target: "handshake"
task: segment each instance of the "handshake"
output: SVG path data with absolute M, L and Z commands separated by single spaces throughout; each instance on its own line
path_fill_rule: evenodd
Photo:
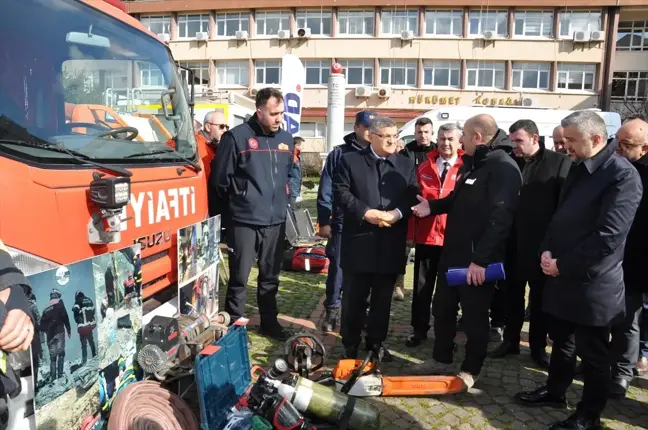
M 380 227 L 389 227 L 401 219 L 401 213 L 397 210 L 386 211 L 382 211 L 375 209 L 370 209 L 364 215 L 363 219 L 368 222 L 379 226 Z

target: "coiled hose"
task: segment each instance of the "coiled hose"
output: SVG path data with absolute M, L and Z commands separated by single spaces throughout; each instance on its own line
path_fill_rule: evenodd
M 159 383 L 151 381 L 140 381 L 132 384 L 123 389 L 116 397 L 112 404 L 110 418 L 108 422 L 108 430 L 199 430 L 200 426 L 197 419 L 185 401 L 175 394 L 161 387 Z

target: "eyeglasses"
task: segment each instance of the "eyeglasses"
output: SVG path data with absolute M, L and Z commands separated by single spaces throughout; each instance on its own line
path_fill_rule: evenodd
M 373 132 L 370 134 L 373 134 L 383 139 L 388 140 L 398 140 L 398 135 L 385 135 Z
M 217 127 L 221 130 L 229 130 L 229 125 L 223 124 L 219 124 L 208 122 L 205 124 L 209 124 Z

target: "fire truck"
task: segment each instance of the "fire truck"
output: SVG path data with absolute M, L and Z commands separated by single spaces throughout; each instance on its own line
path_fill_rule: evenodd
M 0 235 L 20 269 L 29 275 L 139 243 L 142 247 L 143 297 L 146 311 L 177 293 L 176 231 L 207 217 L 206 183 L 193 132 L 191 99 L 193 91 L 188 91 L 167 45 L 136 20 L 128 15 L 116 0 L 10 0 L 4 3 L 0 21 L 0 180 L 3 194 L 0 215 Z

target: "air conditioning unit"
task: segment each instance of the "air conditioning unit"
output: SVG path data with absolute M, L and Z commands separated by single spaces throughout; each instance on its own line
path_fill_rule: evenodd
M 161 34 L 157 34 L 158 39 L 159 39 L 163 42 L 169 42 L 170 40 L 170 35 L 167 33 L 159 33 Z
M 494 31 L 488 30 L 483 32 L 483 38 L 487 40 L 490 40 L 496 38 L 496 34 Z
M 355 96 L 358 97 L 362 97 L 366 98 L 371 96 L 373 92 L 373 88 L 366 86 L 360 86 L 355 88 Z
M 592 41 L 603 42 L 605 39 L 605 32 L 603 31 L 598 30 L 596 31 L 591 31 L 590 34 L 590 39 L 588 40 Z
M 290 32 L 289 30 L 279 30 L 277 34 L 278 38 L 281 39 L 288 39 L 291 37 Z
M 311 32 L 310 28 L 298 28 L 296 33 L 299 38 L 308 38 L 311 36 Z
M 402 32 L 400 37 L 402 41 L 403 40 L 412 40 L 415 36 L 414 32 L 409 30 L 406 30 Z
M 249 95 L 252 97 L 256 97 L 257 93 L 258 93 L 258 89 L 254 88 L 250 88 L 249 91 Z
M 378 95 L 381 99 L 382 98 L 386 99 L 390 97 L 392 93 L 392 89 L 389 87 L 380 87 L 378 90 Z
M 588 31 L 575 31 L 573 35 L 573 41 L 576 42 L 582 43 L 584 42 L 588 42 L 590 39 L 590 32 Z
M 201 41 L 207 41 L 209 38 L 209 33 L 207 32 L 197 32 L 196 35 L 196 40 Z
M 534 105 L 534 100 L 531 98 L 523 98 L 521 104 L 522 106 L 526 107 L 530 107 Z
M 247 40 L 249 36 L 248 33 L 248 31 L 236 31 L 235 36 L 237 40 Z

